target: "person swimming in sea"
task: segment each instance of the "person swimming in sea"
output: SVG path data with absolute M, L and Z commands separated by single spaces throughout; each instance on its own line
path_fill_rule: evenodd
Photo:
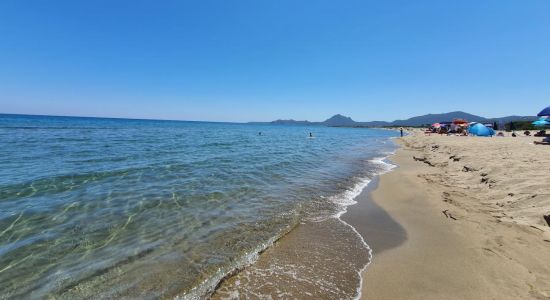
M 310 131 L 309 136 L 309 137 L 313 137 L 312 133 Z

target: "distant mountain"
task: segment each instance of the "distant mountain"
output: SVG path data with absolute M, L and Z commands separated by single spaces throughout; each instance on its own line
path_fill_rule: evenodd
M 342 115 L 338 114 L 337 114 L 321 123 L 324 125 L 329 126 L 354 126 L 358 124 L 358 122 L 356 122 L 349 117 L 346 117 Z
M 538 119 L 534 116 L 509 116 L 498 118 L 487 118 L 460 111 L 454 111 L 454 112 L 435 114 L 429 114 L 418 116 L 403 120 L 396 120 L 392 122 L 381 121 L 359 122 L 355 121 L 349 117 L 337 114 L 322 122 L 298 121 L 290 119 L 291 120 L 278 120 L 266 123 L 268 124 L 289 125 L 319 125 L 337 127 L 374 127 L 397 126 L 421 126 L 427 124 L 431 124 L 439 122 L 450 122 L 456 119 L 465 119 L 471 122 L 490 123 L 496 122 L 499 123 L 507 123 L 513 121 L 530 121 Z
M 498 118 L 487 118 L 475 115 L 460 111 L 456 111 L 452 112 L 439 114 L 429 114 L 421 116 L 414 117 L 404 120 L 397 120 L 390 123 L 390 126 L 420 126 L 426 124 L 432 124 L 438 122 L 450 122 L 456 119 L 464 119 L 470 122 L 489 123 L 497 122 L 498 123 L 505 123 L 513 121 L 525 121 L 534 120 L 537 118 L 533 116 L 510 116 Z
M 337 114 L 322 122 L 312 122 L 305 120 L 302 121 L 290 119 L 280 119 L 270 122 L 266 123 L 258 122 L 250 122 L 256 124 L 263 124 L 286 125 L 312 125 L 335 126 L 356 126 L 360 122 L 356 122 L 349 117 L 344 116 L 340 114 Z
M 291 119 L 286 120 L 282 119 L 279 119 L 271 122 L 272 124 L 285 125 L 308 125 L 312 123 L 306 120 L 302 121 L 298 121 Z
M 397 120 L 392 122 L 392 125 L 411 126 L 419 126 L 423 124 L 432 124 L 438 122 L 449 122 L 459 118 L 461 119 L 465 119 L 471 122 L 485 122 L 487 119 L 479 116 L 459 111 L 446 113 L 438 114 L 430 114 L 414 117 L 404 120 Z
M 507 123 L 515 121 L 534 121 L 538 118 L 535 116 L 517 116 L 513 115 L 515 116 L 510 116 L 498 118 L 494 118 L 488 119 L 489 121 L 494 122 L 496 121 L 498 123 Z

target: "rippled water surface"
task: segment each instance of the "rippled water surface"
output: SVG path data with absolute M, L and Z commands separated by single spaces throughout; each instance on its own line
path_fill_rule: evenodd
M 235 267 L 246 263 L 252 256 L 304 219 L 328 218 L 342 209 L 336 198 L 352 189 L 372 172 L 371 161 L 394 149 L 389 139 L 396 134 L 390 131 L 367 129 L 159 121 L 0 115 L 0 292 L 4 297 L 105 298 L 122 296 L 152 298 L 204 294 Z M 310 131 L 315 138 L 307 138 Z

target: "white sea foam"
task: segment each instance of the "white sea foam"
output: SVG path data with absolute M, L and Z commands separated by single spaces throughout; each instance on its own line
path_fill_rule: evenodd
M 213 293 L 216 287 L 222 280 L 236 271 L 252 264 L 257 261 L 261 252 L 272 246 L 274 242 L 278 240 L 282 234 L 268 240 L 267 242 L 261 244 L 255 249 L 235 262 L 230 270 L 224 270 L 220 269 L 214 274 L 199 284 L 184 295 L 174 297 L 174 300 L 196 300 L 205 298 L 205 296 Z
M 334 217 L 339 218 L 347 211 L 348 206 L 356 204 L 358 202 L 354 199 L 360 195 L 362 191 L 366 188 L 371 181 L 371 178 L 363 178 L 354 186 L 350 189 L 346 191 L 341 194 L 331 197 L 332 202 L 341 206 L 341 210 L 334 215 Z M 388 162 L 387 163 L 387 158 L 395 152 L 386 152 L 388 156 L 382 157 L 377 157 L 370 160 L 369 161 L 376 164 L 380 166 L 381 168 L 375 175 L 379 176 L 392 170 L 396 166 Z
M 353 188 L 331 199 L 335 203 L 341 205 L 341 210 L 333 216 L 347 226 L 349 226 L 355 233 L 368 250 L 368 261 L 362 269 L 358 272 L 360 280 L 355 299 L 360 299 L 361 295 L 363 280 L 363 273 L 373 260 L 373 254 L 372 249 L 366 242 L 361 234 L 350 224 L 341 219 L 341 216 L 347 212 L 347 207 L 357 203 L 356 199 L 372 180 L 368 178 L 359 181 Z M 388 157 L 394 154 L 396 151 L 384 153 L 388 156 L 374 158 L 369 161 L 380 166 L 381 170 L 375 174 L 377 177 L 392 170 L 397 166 L 388 162 L 387 161 Z
M 229 276 L 236 271 L 245 267 L 251 265 L 257 261 L 260 253 L 273 245 L 283 234 L 272 238 L 269 241 L 258 246 L 255 250 L 244 256 L 234 264 L 232 270 L 224 270 L 220 269 L 214 275 L 207 279 L 184 295 L 175 297 L 174 299 L 181 300 L 188 300 L 201 299 L 213 292 L 216 287 L 225 277 Z M 369 178 L 363 178 L 350 189 L 336 196 L 331 197 L 329 200 L 340 206 L 341 209 L 331 217 L 337 218 L 342 223 L 350 228 L 357 236 L 368 251 L 368 262 L 358 273 L 360 281 L 357 290 L 355 299 L 359 299 L 361 295 L 362 283 L 363 279 L 362 274 L 372 261 L 373 257 L 372 248 L 366 242 L 361 234 L 350 224 L 341 219 L 341 216 L 347 212 L 347 207 L 357 203 L 356 199 L 372 180 Z M 386 152 L 384 157 L 378 157 L 368 160 L 380 166 L 380 170 L 374 176 L 378 176 L 388 172 L 397 166 L 387 162 L 387 158 L 395 153 L 393 152 Z M 239 293 L 234 291 L 229 297 L 237 296 Z

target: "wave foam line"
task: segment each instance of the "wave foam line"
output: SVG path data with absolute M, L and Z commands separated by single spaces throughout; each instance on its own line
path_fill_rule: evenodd
M 291 227 L 281 233 L 271 238 L 266 242 L 261 244 L 253 250 L 248 253 L 249 254 L 244 255 L 229 267 L 229 270 L 224 270 L 221 268 L 211 276 L 187 292 L 186 294 L 177 296 L 172 299 L 176 300 L 195 300 L 207 298 L 213 294 L 220 283 L 225 279 L 233 275 L 244 268 L 251 265 L 257 261 L 259 257 L 259 255 L 270 247 L 279 239 L 288 233 L 294 227 Z
M 190 300 L 201 299 L 213 293 L 222 280 L 234 274 L 243 268 L 252 264 L 258 260 L 260 254 L 274 244 L 279 239 L 293 228 L 289 228 L 287 231 L 272 238 L 265 243 L 259 245 L 256 249 L 245 255 L 234 264 L 232 269 L 224 272 L 221 268 L 212 276 L 206 279 L 201 283 L 192 289 L 184 295 L 174 297 L 174 300 Z M 331 200 L 342 206 L 342 210 L 333 216 L 345 225 L 351 228 L 359 238 L 361 242 L 368 250 L 369 262 L 358 272 L 360 280 L 360 282 L 355 299 L 360 299 L 363 279 L 362 274 L 371 262 L 373 258 L 372 249 L 366 242 L 361 234 L 351 225 L 340 218 L 347 211 L 347 207 L 356 203 L 355 198 L 360 195 L 364 188 L 366 188 L 371 181 L 370 179 L 366 178 L 357 184 L 351 190 L 347 191 L 338 197 L 333 197 Z M 385 161 L 390 156 L 396 152 L 387 152 L 388 156 L 375 158 L 370 161 L 384 166 L 383 170 L 375 175 L 379 176 L 392 170 L 396 166 Z
M 356 300 L 360 299 L 363 283 L 363 273 L 373 260 L 373 252 L 371 247 L 366 242 L 361 234 L 350 224 L 341 219 L 341 216 L 347 212 L 347 207 L 355 204 L 358 202 L 354 199 L 360 195 L 363 190 L 367 187 L 372 180 L 367 178 L 366 178 L 357 184 L 351 190 L 347 191 L 338 197 L 340 199 L 333 198 L 333 201 L 338 204 L 342 205 L 342 210 L 333 216 L 345 225 L 351 228 L 368 250 L 368 261 L 362 269 L 358 273 L 360 280 L 355 299 Z M 389 172 L 397 166 L 386 161 L 389 157 L 395 153 L 395 151 L 392 152 L 385 153 L 389 155 L 385 157 L 378 157 L 370 160 L 371 162 L 379 164 L 383 166 L 383 169 L 374 176 L 379 176 Z

